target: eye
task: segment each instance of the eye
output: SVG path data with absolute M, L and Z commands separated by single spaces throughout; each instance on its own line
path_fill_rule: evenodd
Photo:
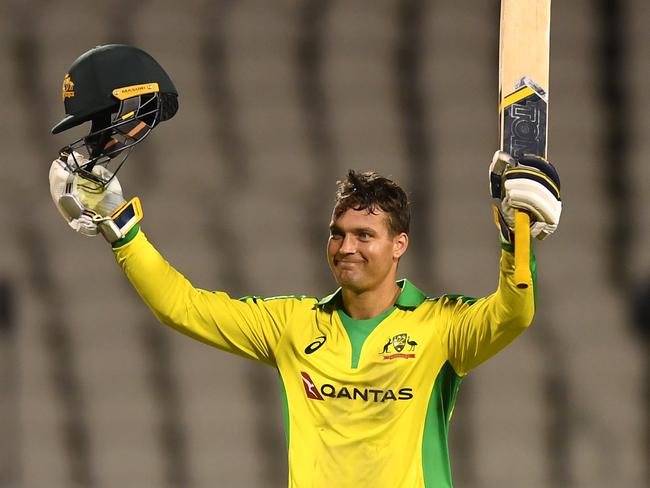
M 372 235 L 370 233 L 363 231 L 358 234 L 358 236 L 359 240 L 364 241 L 369 241 L 372 237 Z

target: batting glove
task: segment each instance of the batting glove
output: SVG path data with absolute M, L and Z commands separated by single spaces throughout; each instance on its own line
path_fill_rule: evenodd
M 74 167 L 72 159 L 76 159 L 77 165 L 84 165 L 87 161 L 80 153 L 61 153 L 60 158 L 53 161 L 49 173 L 50 190 L 52 198 L 58 210 L 72 228 L 83 235 L 90 237 L 102 233 L 107 240 L 112 243 L 124 237 L 126 233 L 140 220 L 142 213 L 140 203 L 137 197 L 127 203 L 124 198 L 121 186 L 117 178 L 113 177 L 105 187 L 72 172 L 70 168 Z M 106 180 L 113 176 L 111 172 L 102 166 L 95 166 L 92 171 L 95 175 L 100 176 Z
M 501 232 L 502 240 L 511 244 L 514 230 L 514 219 L 515 209 L 525 211 L 531 215 L 531 236 L 543 240 L 555 231 L 559 222 L 562 209 L 562 203 L 560 193 L 560 178 L 554 166 L 544 159 L 538 156 L 527 154 L 517 159 L 502 151 L 497 151 L 494 156 L 489 171 L 491 196 L 499 201 L 495 206 L 495 220 Z

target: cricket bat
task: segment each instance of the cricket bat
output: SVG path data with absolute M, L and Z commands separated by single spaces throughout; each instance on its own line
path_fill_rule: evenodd
M 550 8 L 551 0 L 501 0 L 499 59 L 499 148 L 516 158 L 529 153 L 547 158 L 548 129 L 547 121 L 548 105 L 550 33 Z M 532 282 L 530 270 L 530 217 L 526 212 L 515 211 L 515 284 L 521 288 L 527 288 Z

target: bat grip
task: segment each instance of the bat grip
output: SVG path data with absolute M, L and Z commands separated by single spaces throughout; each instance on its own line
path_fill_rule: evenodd
M 515 264 L 514 277 L 515 283 L 518 288 L 527 288 L 532 281 L 530 270 L 530 216 L 525 212 L 519 210 L 515 210 Z

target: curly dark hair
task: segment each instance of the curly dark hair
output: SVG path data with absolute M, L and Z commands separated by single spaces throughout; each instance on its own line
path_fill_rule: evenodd
M 401 187 L 391 180 L 380 175 L 375 172 L 365 172 L 359 173 L 353 170 L 349 170 L 346 179 L 337 182 L 336 201 L 333 216 L 338 219 L 347 209 L 365 210 L 376 215 L 378 208 L 388 215 L 388 228 L 393 236 L 403 232 L 408 234 L 410 226 L 410 206 L 407 195 Z

